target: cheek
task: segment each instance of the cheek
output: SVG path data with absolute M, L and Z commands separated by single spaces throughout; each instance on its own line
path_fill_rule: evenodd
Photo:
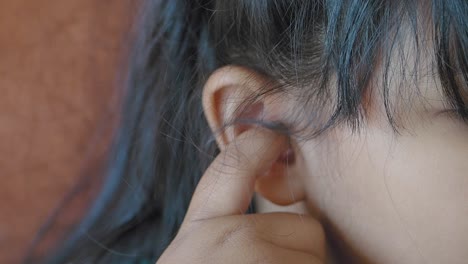
M 309 175 L 307 186 L 309 203 L 320 210 L 324 220 L 330 223 L 332 235 L 340 238 L 348 248 L 360 253 L 379 263 L 417 263 L 421 262 L 448 263 L 457 263 L 468 258 L 468 163 L 468 130 L 465 126 L 446 120 L 439 120 L 428 125 L 415 127 L 410 135 L 396 136 L 388 132 L 370 128 L 360 136 L 338 134 L 319 144 L 309 143 L 303 146 Z
M 402 137 L 396 150 L 399 153 L 388 162 L 389 169 L 387 179 L 387 184 L 396 209 L 407 229 L 423 255 L 432 257 L 432 260 L 441 263 L 464 263 L 468 257 L 468 205 L 468 130 L 465 126 L 446 120 L 438 120 L 425 130 L 421 129 L 417 135 L 412 137 Z

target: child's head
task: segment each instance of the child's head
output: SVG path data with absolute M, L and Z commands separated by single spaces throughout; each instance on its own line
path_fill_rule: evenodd
M 223 68 L 212 74 L 204 92 L 205 112 L 214 131 L 223 123 L 247 116 L 249 120 L 278 121 L 287 124 L 291 132 L 296 161 L 256 187 L 262 194 L 276 203 L 285 203 L 305 199 L 318 216 L 327 224 L 329 236 L 350 254 L 361 254 L 378 263 L 462 263 L 468 256 L 468 121 L 468 57 L 465 51 L 468 47 L 468 4 L 464 1 L 215 1 L 216 5 L 203 7 L 214 11 L 207 22 L 216 67 L 231 65 L 241 66 Z M 228 127 L 217 139 L 221 146 L 235 137 L 236 132 Z M 246 105 L 255 105 L 246 112 L 241 113 Z M 253 93 L 256 100 L 249 100 L 248 93 Z
M 244 130 L 252 128 L 250 122 L 266 125 L 277 123 L 286 124 L 295 158 L 285 167 L 276 167 L 274 177 L 263 179 L 257 187 L 260 193 L 274 202 L 285 204 L 302 199 L 306 201 L 315 215 L 325 223 L 332 243 L 344 254 L 365 255 L 371 261 L 379 263 L 460 263 L 467 259 L 468 233 L 468 88 L 468 4 L 465 0 L 401 1 L 369 0 L 336 1 L 292 0 L 173 0 L 167 1 L 147 1 L 131 63 L 125 110 L 108 181 L 114 183 L 125 177 L 125 183 L 114 184 L 101 199 L 113 204 L 115 220 L 113 231 L 123 233 L 109 241 L 117 245 L 129 245 L 140 227 L 140 253 L 155 247 L 149 235 L 172 236 L 180 223 L 197 180 L 217 152 L 213 136 L 221 148 Z M 161 214 L 162 222 L 143 228 L 128 220 L 136 217 L 143 221 L 153 216 L 151 212 Z M 89 219 L 89 226 L 96 228 L 105 221 L 98 217 Z M 119 209 L 129 208 L 124 219 Z M 138 196 L 133 196 L 136 189 L 142 190 Z M 133 191 L 127 190 L 129 183 Z

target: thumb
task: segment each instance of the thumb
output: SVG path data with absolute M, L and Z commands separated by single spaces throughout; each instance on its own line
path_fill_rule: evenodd
M 201 179 L 195 191 L 187 213 L 185 221 L 194 221 L 230 215 L 241 214 L 247 210 L 253 195 L 256 178 L 267 170 L 272 163 L 276 161 L 287 145 L 286 137 L 265 129 L 251 129 L 241 134 L 221 152 L 207 170 Z

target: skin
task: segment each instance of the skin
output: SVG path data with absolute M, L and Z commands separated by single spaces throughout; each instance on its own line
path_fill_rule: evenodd
M 329 252 L 340 263 L 465 263 L 468 258 L 468 176 L 468 125 L 451 113 L 436 75 L 423 69 L 430 69 L 432 57 L 423 53 L 419 69 L 422 77 L 415 82 L 403 83 L 401 72 L 391 76 L 395 81 L 390 86 L 391 99 L 398 107 L 396 114 L 400 129 L 397 134 L 390 125 L 379 94 L 379 73 L 371 84 L 374 88 L 373 95 L 366 98 L 367 119 L 358 133 L 345 125 L 341 125 L 314 139 L 291 138 L 295 161 L 287 167 L 274 163 L 263 176 L 256 180 L 256 192 L 274 204 L 285 205 L 301 202 L 306 205 L 310 215 L 316 219 L 324 226 Z M 287 123 L 287 111 L 298 106 L 298 100 L 291 100 L 285 95 L 272 96 L 263 98 L 261 111 L 256 113 L 240 113 L 232 111 L 248 98 L 246 94 L 259 93 L 266 82 L 264 77 L 250 69 L 234 66 L 230 66 L 217 70 L 205 85 L 204 102 L 206 116 L 214 132 L 236 114 L 266 120 L 280 120 Z M 236 128 L 230 128 L 216 137 L 221 148 L 237 137 Z M 406 95 L 418 92 L 415 96 L 401 104 L 397 95 Z
M 397 106 L 396 117 L 400 125 L 399 134 L 394 132 L 389 123 L 379 93 L 379 71 L 371 84 L 374 88 L 373 96 L 368 96 L 368 117 L 360 132 L 354 132 L 346 125 L 339 126 L 320 138 L 303 142 L 296 150 L 302 162 L 298 165 L 305 176 L 301 178 L 307 193 L 305 201 L 325 226 L 329 239 L 337 249 L 336 253 L 349 262 L 352 258 L 355 263 L 465 263 L 468 258 L 468 162 L 468 124 L 455 116 L 443 95 L 441 86 L 432 64 L 433 56 L 422 53 L 419 64 L 415 64 L 415 56 L 408 56 L 408 65 L 417 65 L 420 76 L 415 82 L 403 82 L 403 73 L 397 72 L 390 76 L 394 81 L 389 87 L 392 102 Z M 405 52 L 412 55 L 411 44 L 404 43 Z M 400 66 L 396 59 L 390 67 L 397 70 Z M 409 99 L 403 102 L 399 94 Z
M 287 149 L 286 139 L 268 131 L 254 130 L 243 134 L 225 148 L 223 152 L 218 156 L 205 173 L 198 185 L 179 233 L 157 263 L 161 264 L 170 263 L 185 263 L 189 258 L 191 263 L 324 263 L 325 255 L 325 242 L 323 229 L 319 223 L 311 217 L 285 213 L 277 213 L 246 215 L 241 214 L 246 210 L 253 195 L 256 179 L 266 171 L 278 158 L 282 149 Z
M 320 211 L 321 220 L 327 227 L 327 234 L 336 240 L 342 240 L 340 249 L 348 260 L 352 256 L 359 263 L 464 263 L 468 257 L 466 249 L 468 245 L 468 208 L 467 204 L 468 192 L 467 164 L 468 154 L 468 126 L 458 121 L 442 115 L 427 121 L 414 122 L 411 132 L 397 137 L 390 131 L 377 126 L 368 126 L 364 135 L 357 135 L 345 130 L 335 133 L 333 138 L 328 138 L 324 144 L 306 143 L 301 149 L 305 154 L 304 165 L 306 173 L 311 173 L 305 180 L 308 196 L 307 202 Z M 327 153 L 335 159 L 327 160 L 319 153 Z

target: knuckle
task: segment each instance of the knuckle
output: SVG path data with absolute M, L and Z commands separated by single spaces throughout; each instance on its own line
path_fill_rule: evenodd
M 245 238 L 245 228 L 242 224 L 237 224 L 232 227 L 226 229 L 222 231 L 222 232 L 216 243 L 219 245 L 223 246 L 227 244 L 232 244 L 232 243 L 241 239 Z
M 250 242 L 254 242 L 255 238 L 255 233 L 252 227 L 248 224 L 242 221 L 229 225 L 225 225 L 229 227 L 222 228 L 219 236 L 215 243 L 220 247 L 231 246 L 229 247 L 236 246 L 241 246 L 246 244 L 250 244 Z
M 239 145 L 234 144 L 227 147 L 230 148 L 230 151 L 226 152 L 224 158 L 224 163 L 230 167 L 237 168 L 241 166 L 249 165 L 252 162 L 245 150 L 238 146 Z

